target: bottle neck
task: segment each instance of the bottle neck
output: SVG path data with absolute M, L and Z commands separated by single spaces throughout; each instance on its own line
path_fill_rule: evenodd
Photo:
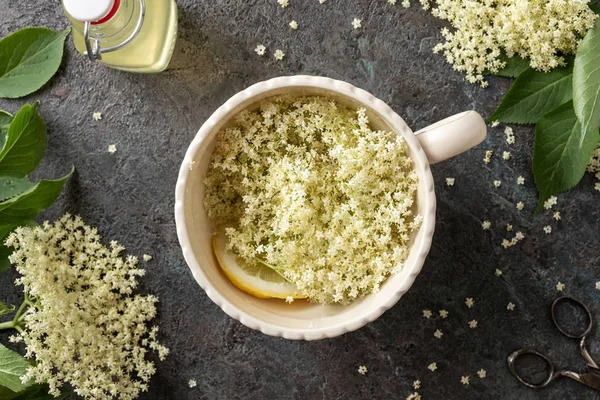
M 117 45 L 129 37 L 134 30 L 141 11 L 139 0 L 116 0 L 113 8 L 106 16 L 99 20 L 91 23 L 90 34 L 91 39 L 100 40 L 102 48 Z M 71 23 L 76 32 L 83 35 L 84 31 L 84 22 L 75 19 L 64 10 L 65 14 Z

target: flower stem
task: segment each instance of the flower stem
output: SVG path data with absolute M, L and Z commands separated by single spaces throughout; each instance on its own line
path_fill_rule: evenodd
M 35 305 L 31 303 L 29 297 L 25 293 L 25 298 L 15 314 L 14 318 L 10 321 L 5 321 L 7 322 L 0 323 L 0 330 L 12 329 L 16 329 L 19 333 L 23 333 L 23 328 L 22 324 L 23 318 L 25 313 L 29 307 L 34 307 Z

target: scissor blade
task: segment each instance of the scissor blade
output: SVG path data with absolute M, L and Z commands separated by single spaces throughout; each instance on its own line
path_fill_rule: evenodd
M 580 382 L 600 392 L 600 370 L 590 368 L 588 372 L 583 374 L 579 374 L 579 379 L 576 379 Z

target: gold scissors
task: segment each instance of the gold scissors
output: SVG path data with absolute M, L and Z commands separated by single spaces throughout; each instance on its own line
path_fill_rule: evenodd
M 585 373 L 578 373 L 566 370 L 560 370 L 556 371 L 554 365 L 548 357 L 532 349 L 521 349 L 511 353 L 508 357 L 508 367 L 512 373 L 520 383 L 528 387 L 535 388 L 543 388 L 547 386 L 558 377 L 568 377 L 600 392 L 600 370 L 597 363 L 592 359 L 587 348 L 586 344 L 593 325 L 592 315 L 588 308 L 581 302 L 571 297 L 560 297 L 553 302 L 552 307 L 552 319 L 557 329 L 564 335 L 569 338 L 579 340 L 579 344 L 580 352 L 584 359 L 588 367 Z M 564 302 L 574 303 L 585 310 L 589 323 L 586 329 L 580 334 L 574 334 L 569 332 L 557 321 L 556 314 L 556 309 L 557 305 Z M 518 358 L 524 355 L 531 355 L 539 357 L 545 361 L 549 367 L 549 373 L 546 379 L 540 383 L 532 383 L 524 380 L 518 372 L 515 365 Z

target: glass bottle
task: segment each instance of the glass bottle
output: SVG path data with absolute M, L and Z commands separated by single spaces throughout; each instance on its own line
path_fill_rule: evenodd
M 72 33 L 75 46 L 78 51 L 91 59 L 105 64 L 113 68 L 133 72 L 160 72 L 167 68 L 172 55 L 177 35 L 177 7 L 174 0 L 62 0 L 64 11 L 73 26 Z

